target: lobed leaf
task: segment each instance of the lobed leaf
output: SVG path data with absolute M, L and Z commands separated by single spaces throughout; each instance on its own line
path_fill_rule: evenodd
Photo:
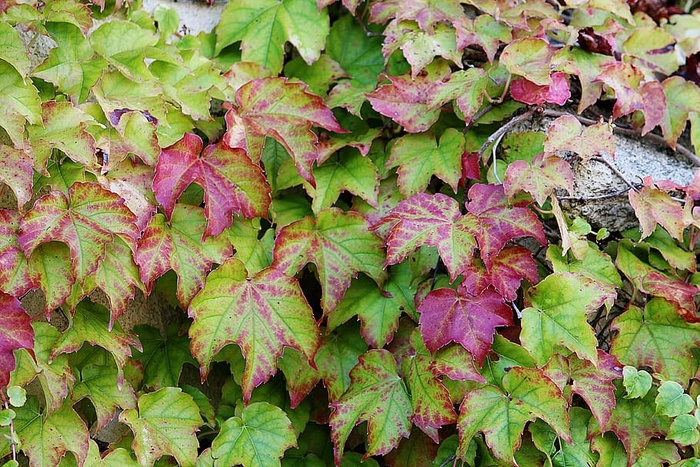
M 31 318 L 24 309 L 18 299 L 3 292 L 0 292 L 0 334 L 0 388 L 4 388 L 8 385 L 10 378 L 10 372 L 15 369 L 15 357 L 13 353 L 15 349 L 25 348 L 31 350 L 34 346 L 34 332 L 31 326 Z

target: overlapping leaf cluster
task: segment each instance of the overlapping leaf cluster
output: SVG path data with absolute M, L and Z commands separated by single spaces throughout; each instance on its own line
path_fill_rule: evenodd
M 585 161 L 614 153 L 613 121 L 643 135 L 656 130 L 672 148 L 686 129 L 690 146 L 700 147 L 699 11 L 641 1 L 361 0 L 230 0 L 215 31 L 194 36 L 180 33 L 176 12 L 161 7 L 151 16 L 130 2 L 0 1 L 0 181 L 6 189 L 0 220 L 0 381 L 2 394 L 0 454 L 12 465 L 26 457 L 31 465 L 360 465 L 696 465 L 700 436 L 697 350 L 700 346 L 696 249 L 700 176 L 685 187 L 647 179 L 628 193 L 641 228 L 612 236 L 565 215 L 557 199 L 575 184 L 564 151 Z M 500 127 L 574 99 L 581 113 L 600 101 L 610 101 L 608 120 L 584 127 L 575 115 L 560 116 L 547 131 L 504 135 Z M 125 331 L 120 323 L 136 294 L 177 307 L 178 322 L 160 331 L 145 324 Z M 48 53 L 36 59 L 36 44 L 50 44 Z M 26 305 L 37 295 L 44 299 L 39 311 Z

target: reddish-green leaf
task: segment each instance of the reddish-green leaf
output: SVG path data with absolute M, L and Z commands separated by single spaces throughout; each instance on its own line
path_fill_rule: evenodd
M 284 146 L 292 157 L 302 178 L 313 185 L 312 164 L 318 160 L 317 137 L 311 129 L 312 124 L 336 132 L 345 131 L 338 123 L 329 108 L 324 105 L 320 97 L 308 92 L 305 84 L 297 82 L 289 82 L 284 78 L 261 78 L 250 81 L 239 88 L 236 92 L 236 107 L 232 107 L 226 114 L 227 131 L 223 139 L 231 148 L 243 148 L 254 162 L 260 160 L 266 136 L 270 136 Z
M 522 76 L 535 84 L 545 86 L 550 85 L 552 81 L 550 75 L 551 61 L 556 49 L 547 43 L 545 40 L 537 38 L 525 38 L 521 39 L 517 39 L 506 46 L 501 54 L 501 62 L 512 74 L 516 74 Z
M 19 209 L 23 209 L 23 206 L 32 198 L 33 173 L 33 159 L 28 150 L 16 149 L 10 146 L 0 145 L 0 182 L 10 187 L 15 195 Z
M 443 134 L 438 144 L 433 133 L 410 134 L 396 140 L 391 149 L 390 155 L 386 163 L 386 168 L 389 169 L 398 166 L 398 183 L 402 194 L 406 197 L 425 191 L 433 175 L 446 182 L 456 193 L 461 175 L 461 159 L 464 148 L 464 135 L 454 128 L 448 128 Z
M 432 356 L 425 346 L 419 332 L 415 330 L 411 335 L 410 341 L 413 355 L 406 357 L 402 363 L 402 372 L 405 376 L 410 393 L 413 410 L 412 421 L 426 434 L 432 438 L 435 443 L 439 443 L 438 429 L 445 425 L 454 423 L 457 418 L 449 392 L 434 372 L 432 362 Z
M 336 208 L 330 208 L 320 212 L 316 218 L 308 216 L 282 228 L 278 234 L 275 243 L 273 267 L 279 269 L 289 275 L 293 275 L 300 271 L 307 263 L 312 262 L 316 265 L 322 288 L 321 304 L 325 313 L 332 311 L 350 286 L 352 277 L 356 276 L 358 272 L 364 272 L 380 284 L 384 282 L 387 273 L 382 266 L 384 258 L 381 240 L 369 228 L 367 220 L 361 215 L 355 212 L 344 212 Z
M 611 351 L 623 364 L 638 367 L 648 366 L 667 379 L 682 382 L 688 381 L 695 373 L 691 349 L 700 346 L 700 323 L 690 323 L 683 319 L 683 313 L 677 305 L 659 298 L 654 298 L 648 302 L 643 311 L 635 306 L 630 305 L 626 312 L 615 319 L 612 326 L 619 333 L 613 338 Z
M 646 238 L 655 230 L 657 223 L 664 227 L 671 236 L 677 240 L 683 241 L 683 231 L 692 221 L 680 203 L 676 201 L 667 193 L 656 188 L 650 177 L 645 177 L 643 186 L 639 191 L 630 190 L 628 194 L 629 200 L 640 222 L 642 239 Z
M 233 254 L 231 245 L 225 233 L 215 237 L 209 237 L 202 241 L 202 236 L 205 230 L 204 210 L 198 207 L 176 204 L 169 223 L 162 214 L 155 214 L 140 240 L 134 258 L 140 269 L 140 276 L 149 294 L 154 281 L 171 269 L 178 275 L 177 296 L 181 306 L 185 307 L 204 285 L 206 274 L 214 263 L 222 263 Z
M 541 155 L 536 156 L 530 164 L 522 160 L 513 161 L 507 168 L 503 184 L 507 195 L 511 199 L 522 190 L 530 193 L 538 204 L 543 205 L 549 195 L 557 188 L 565 188 L 569 193 L 573 192 L 574 178 L 569 163 L 558 157 Z
M 117 322 L 110 330 L 110 313 L 105 307 L 90 302 L 87 300 L 80 303 L 73 314 L 70 326 L 54 344 L 51 354 L 52 359 L 63 353 L 71 353 L 80 349 L 84 342 L 103 347 L 113 356 L 118 368 L 118 385 L 121 386 L 123 378 L 123 368 L 131 354 L 131 347 L 140 348 L 140 344 L 132 337 L 124 332 Z
M 100 260 L 104 258 L 106 245 L 113 241 L 113 234 L 121 234 L 126 241 L 134 241 L 139 234 L 135 224 L 136 218 L 126 207 L 123 200 L 117 195 L 94 183 L 77 182 L 71 186 L 67 196 L 57 191 L 53 191 L 37 200 L 31 210 L 25 214 L 20 223 L 21 231 L 18 237 L 18 241 L 26 256 L 30 257 L 32 253 L 38 246 L 47 242 L 58 241 L 68 244 L 72 259 L 72 270 L 78 282 L 82 283 L 86 277 L 97 269 Z
M 367 94 L 367 98 L 375 110 L 399 123 L 407 132 L 416 133 L 426 131 L 438 120 L 440 113 L 439 105 L 432 102 L 428 94 L 435 81 L 442 81 L 450 75 L 450 69 L 446 62 L 436 62 L 413 79 L 410 75 L 388 76 L 390 83 L 378 87 L 375 91 Z
M 609 56 L 588 52 L 579 47 L 565 47 L 559 51 L 555 55 L 552 62 L 556 70 L 564 72 L 570 75 L 574 75 L 578 76 L 581 87 L 581 96 L 578 107 L 579 114 L 585 109 L 594 104 L 601 94 L 604 84 L 593 80 L 602 72 L 603 65 L 614 62 L 613 58 Z
M 700 120 L 697 115 L 697 109 L 700 108 L 700 90 L 697 85 L 685 80 L 679 76 L 673 76 L 665 80 L 662 84 L 666 97 L 668 112 L 667 116 L 661 126 L 663 131 L 664 137 L 672 147 L 675 146 L 675 142 L 680 136 L 682 132 L 686 127 L 686 121 L 690 118 L 692 122 L 692 127 L 691 136 L 692 142 L 695 147 L 700 147 Z
M 295 409 L 313 389 L 320 380 L 320 376 L 318 370 L 312 366 L 302 353 L 289 347 L 284 349 L 284 353 L 278 362 L 278 366 L 285 376 L 286 386 L 289 393 L 290 401 L 290 408 Z
M 608 300 L 614 297 L 615 293 L 610 288 L 584 276 L 574 273 L 556 273 L 547 277 L 536 286 L 528 291 L 527 302 L 530 306 L 523 310 L 521 340 L 524 347 L 528 349 L 539 365 L 544 365 L 555 352 L 555 346 L 562 345 L 575 352 L 581 358 L 597 364 L 597 341 L 593 330 L 586 320 L 587 314 L 595 311 Z
M 641 70 L 631 64 L 617 61 L 603 65 L 602 71 L 594 81 L 603 83 L 613 89 L 615 94 L 616 100 L 613 110 L 613 118 L 618 118 L 622 116 L 627 115 L 635 111 L 643 109 L 643 102 L 638 90 L 640 83 L 644 76 Z
M 193 467 L 197 456 L 198 441 L 195 434 L 197 430 L 203 423 L 197 406 L 190 395 L 182 392 L 180 388 L 170 388 L 161 389 L 155 392 L 142 395 L 138 401 L 138 409 L 126 409 L 119 415 L 119 421 L 128 425 L 134 433 L 134 439 L 131 445 L 142 466 L 151 467 L 162 455 L 169 455 L 175 458 L 180 466 L 186 466 Z
M 8 210 L 2 209 L 0 212 L 0 264 L 2 264 L 2 268 L 0 268 L 0 290 L 13 296 L 17 297 L 21 297 L 27 292 L 35 287 L 32 279 L 30 273 L 27 260 L 19 245 L 17 239 L 21 214 L 14 210 Z
M 47 318 L 51 316 L 52 312 L 63 304 L 70 296 L 73 291 L 75 283 L 75 277 L 71 269 L 71 253 L 67 246 L 57 242 L 48 242 L 36 248 L 29 260 L 29 272 L 32 282 L 44 293 L 45 301 L 44 311 Z
M 17 298 L 0 292 L 0 388 L 4 388 L 9 383 L 9 373 L 15 369 L 15 358 L 13 353 L 15 349 L 24 348 L 31 350 L 34 346 L 34 332 L 31 326 L 31 319 Z
M 79 380 L 73 388 L 73 400 L 78 401 L 84 398 L 90 399 L 95 409 L 96 421 L 92 431 L 96 432 L 102 429 L 114 418 L 118 408 L 127 409 L 135 409 L 137 400 L 134 390 L 129 383 L 123 385 L 119 384 L 120 377 L 117 370 L 113 366 L 88 364 L 80 372 Z
M 420 193 L 402 201 L 386 216 L 374 228 L 387 224 L 391 225 L 387 239 L 387 250 L 386 265 L 398 264 L 415 250 L 424 245 L 436 247 L 452 278 L 456 278 L 472 262 L 472 252 L 477 247 L 475 235 L 479 228 L 477 219 L 469 214 L 462 216 L 457 201 L 443 194 L 432 194 Z
M 463 272 L 464 280 L 461 284 L 470 295 L 477 295 L 490 286 L 499 292 L 506 301 L 514 301 L 517 297 L 517 292 L 523 279 L 527 279 L 532 284 L 536 284 L 539 278 L 537 265 L 530 250 L 520 246 L 507 246 L 500 251 L 488 269 L 481 262 L 473 261 Z
M 598 349 L 598 363 L 597 367 L 589 361 L 569 356 L 570 376 L 572 380 L 572 390 L 584 399 L 600 427 L 606 427 L 613 409 L 616 405 L 613 380 L 620 378 L 621 374 L 620 364 L 616 357 Z
M 564 105 L 571 96 L 568 79 L 564 73 L 560 72 L 556 72 L 551 75 L 551 83 L 547 85 L 538 85 L 524 78 L 516 79 L 511 85 L 510 92 L 512 97 L 517 101 L 532 105 L 539 105 L 549 103 L 560 105 Z
M 480 68 L 471 68 L 465 71 L 457 71 L 445 79 L 436 81 L 429 89 L 430 100 L 429 105 L 436 108 L 441 106 L 455 99 L 459 109 L 462 113 L 466 124 L 470 123 L 473 117 L 481 108 L 489 80 L 487 73 Z
M 604 155 L 614 157 L 616 147 L 611 125 L 604 123 L 600 123 L 583 128 L 581 124 L 574 115 L 564 115 L 554 120 L 547 132 L 547 136 L 544 143 L 544 149 L 547 154 L 553 154 L 559 151 L 570 151 L 576 153 L 585 160 L 593 156 Z
M 447 288 L 442 288 L 431 291 L 419 305 L 421 333 L 428 349 L 433 352 L 452 341 L 460 344 L 474 356 L 480 366 L 491 347 L 496 327 L 508 326 L 513 324 L 513 312 L 500 295 L 491 289 L 486 289 L 478 295 L 474 296 L 466 292 L 461 286 L 458 290 Z
M 157 199 L 163 206 L 167 215 L 171 217 L 177 199 L 191 183 L 197 183 L 204 190 L 205 216 L 209 222 L 202 238 L 219 235 L 223 230 L 231 225 L 233 212 L 250 218 L 257 217 L 267 217 L 270 201 L 270 190 L 260 166 L 253 163 L 243 150 L 230 148 L 222 143 L 207 146 L 202 153 L 203 142 L 201 138 L 195 134 L 187 133 L 179 142 L 162 150 L 157 162 L 153 188 Z
M 569 421 L 566 403 L 559 388 L 541 370 L 516 367 L 506 373 L 502 382 L 505 393 L 495 386 L 487 386 L 469 391 L 462 402 L 457 426 L 459 430 L 460 440 L 458 454 L 461 458 L 465 458 L 470 441 L 479 432 L 484 433 L 486 442 L 496 457 L 512 464 L 515 463 L 514 455 L 521 443 L 522 432 L 527 422 L 539 418 L 548 423 L 560 437 L 567 441 L 572 442 L 569 432 Z
M 443 375 L 455 381 L 462 381 L 467 380 L 485 383 L 486 381 L 479 372 L 476 367 L 473 355 L 460 345 L 456 344 L 449 344 L 434 353 L 433 360 L 431 364 L 431 368 L 436 375 Z
M 223 423 L 221 430 L 212 443 L 212 457 L 216 459 L 217 465 L 240 465 L 247 467 L 280 466 L 280 460 L 286 450 L 291 447 L 296 446 L 296 438 L 294 430 L 289 419 L 282 409 L 266 402 L 257 402 L 251 404 L 243 409 L 239 416 L 231 417 Z
M 233 343 L 238 344 L 246 361 L 242 384 L 245 401 L 249 400 L 253 389 L 276 373 L 276 363 L 286 345 L 299 350 L 311 362 L 320 343 L 318 329 L 311 310 L 296 280 L 284 274 L 275 268 L 268 268 L 250 277 L 241 262 L 230 258 L 208 276 L 205 287 L 190 303 L 189 314 L 195 319 L 190 329 L 192 355 L 202 364 L 200 371 L 203 378 L 207 376 L 211 360 L 225 345 Z
M 387 59 L 397 50 L 401 49 L 406 60 L 411 66 L 411 77 L 414 78 L 438 56 L 450 61 L 461 67 L 461 55 L 457 50 L 456 34 L 454 29 L 444 24 L 437 24 L 430 33 L 423 31 L 415 21 L 403 21 L 393 20 L 388 24 L 383 33 L 385 37 L 382 52 Z
M 465 15 L 460 16 L 453 19 L 453 24 L 456 29 L 457 37 L 457 49 L 461 51 L 465 48 L 471 45 L 476 45 L 481 47 L 485 52 L 490 63 L 493 63 L 497 52 L 501 43 L 510 41 L 512 37 L 512 29 L 495 17 L 488 14 L 483 15 L 479 15 L 473 20 Z
M 385 23 L 390 19 L 395 18 L 400 21 L 405 20 L 412 20 L 417 21 L 422 30 L 427 32 L 431 32 L 436 24 L 442 22 L 450 22 L 463 15 L 463 9 L 458 0 L 447 0 L 439 2 L 434 2 L 430 0 L 418 0 L 407 2 L 399 0 L 391 0 L 372 4 L 371 11 L 370 21 L 378 23 Z
M 258 63 L 277 75 L 282 69 L 284 57 L 284 46 L 286 41 L 290 41 L 307 64 L 311 64 L 318 59 L 329 31 L 329 19 L 327 9 L 317 7 L 316 0 L 265 0 L 261 1 L 251 0 L 235 0 L 224 9 L 217 30 L 216 53 L 220 53 L 223 48 L 240 41 L 243 61 Z
M 316 355 L 315 360 L 319 373 L 328 392 L 328 398 L 330 402 L 338 401 L 343 393 L 348 389 L 351 383 L 350 378 L 350 371 L 358 362 L 359 356 L 367 351 L 368 345 L 356 329 L 345 325 L 342 329 L 342 333 L 328 333 L 323 336 L 321 345 Z
M 351 385 L 339 400 L 331 403 L 332 411 L 329 420 L 336 464 L 340 464 L 348 437 L 353 428 L 359 423 L 367 422 L 367 449 L 363 460 L 375 455 L 383 455 L 395 448 L 402 437 L 408 437 L 410 433 L 411 402 L 403 381 L 397 373 L 396 365 L 391 353 L 385 350 L 371 350 L 360 357 L 359 362 L 350 373 Z

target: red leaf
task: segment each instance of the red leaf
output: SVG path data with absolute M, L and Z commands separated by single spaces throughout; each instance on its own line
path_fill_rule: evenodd
M 551 103 L 560 105 L 564 105 L 571 96 L 567 75 L 561 72 L 556 72 L 551 75 L 552 83 L 548 85 L 538 85 L 524 78 L 517 79 L 512 82 L 510 90 L 511 96 L 516 100 L 528 104 L 537 105 L 547 103 Z
M 153 187 L 158 202 L 162 204 L 166 213 L 170 219 L 177 199 L 191 183 L 198 183 L 204 191 L 205 213 L 208 223 L 202 239 L 217 235 L 232 224 L 232 216 L 234 212 L 248 218 L 259 217 L 267 217 L 270 201 L 270 190 L 260 166 L 253 163 L 243 150 L 230 148 L 222 143 L 207 146 L 202 153 L 203 141 L 196 134 L 186 133 L 180 141 L 162 150 L 157 163 Z
M 503 182 L 504 188 L 510 200 L 522 190 L 530 193 L 538 204 L 543 205 L 556 188 L 564 188 L 569 192 L 573 192 L 574 178 L 570 164 L 559 157 L 540 154 L 534 157 L 531 164 L 523 160 L 517 160 L 511 163 L 506 170 L 505 178 Z
M 628 194 L 630 203 L 634 209 L 636 215 L 639 220 L 642 232 L 642 239 L 646 238 L 655 230 L 657 223 L 664 227 L 669 234 L 677 240 L 682 241 L 684 230 L 692 221 L 680 203 L 672 199 L 670 195 L 656 188 L 650 177 L 645 177 L 644 181 L 644 185 L 638 192 L 634 190 L 630 190 Z
M 225 117 L 228 129 L 223 139 L 230 147 L 245 149 L 252 160 L 256 162 L 260 159 L 266 135 L 272 137 L 285 147 L 294 160 L 300 176 L 313 185 L 312 165 L 318 160 L 317 136 L 311 129 L 312 124 L 328 130 L 341 133 L 346 132 L 338 123 L 329 108 L 324 105 L 322 98 L 309 92 L 306 84 L 298 82 L 289 82 L 284 78 L 273 77 L 253 79 L 236 90 L 236 108 L 230 108 Z
M 616 404 L 615 399 L 613 380 L 621 378 L 622 374 L 622 365 L 616 357 L 598 349 L 598 366 L 594 366 L 592 362 L 572 356 L 569 357 L 570 375 L 573 381 L 572 386 L 573 392 L 581 396 L 586 402 L 594 417 L 601 427 L 606 427 Z
M 489 286 L 493 286 L 503 297 L 507 301 L 514 301 L 517 297 L 517 293 L 522 279 L 526 279 L 532 284 L 536 284 L 538 280 L 538 268 L 530 250 L 519 246 L 510 246 L 501 250 L 490 266 L 490 271 L 474 262 L 463 272 L 464 278 L 462 285 L 471 295 L 478 295 Z
M 21 215 L 16 211 L 2 209 L 0 215 L 0 290 L 13 296 L 17 297 L 21 297 L 35 286 L 30 276 L 27 259 L 21 249 L 17 240 Z
M 15 358 L 13 352 L 17 349 L 25 348 L 31 351 L 34 345 L 34 333 L 31 323 L 31 318 L 23 308 L 18 299 L 0 291 L 0 389 L 4 388 L 9 382 L 10 374 L 15 368 Z
M 451 342 L 457 342 L 474 355 L 479 366 L 483 361 L 491 347 L 496 327 L 509 326 L 513 324 L 511 308 L 503 302 L 503 298 L 493 290 L 488 289 L 476 296 L 469 295 L 461 286 L 459 291 L 443 288 L 431 291 L 419 305 L 421 332 L 427 348 L 432 352 Z
M 644 76 L 642 72 L 637 68 L 630 64 L 621 62 L 614 62 L 603 65 L 603 71 L 594 81 L 603 83 L 607 85 L 615 91 L 616 102 L 613 108 L 613 117 L 616 119 L 622 116 L 627 115 L 637 110 L 643 110 L 643 105 L 642 98 L 638 90 L 640 83 Z

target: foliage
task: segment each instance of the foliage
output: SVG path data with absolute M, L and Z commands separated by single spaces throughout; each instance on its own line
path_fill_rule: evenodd
M 181 465 L 185 466 L 358 465 L 696 465 L 700 460 L 700 387 L 697 380 L 700 319 L 697 312 L 700 176 L 687 187 L 646 179 L 627 193 L 641 228 L 611 235 L 563 212 L 558 200 L 575 186 L 569 160 L 587 161 L 615 153 L 615 127 L 642 135 L 655 131 L 670 147 L 700 146 L 699 10 L 646 1 L 356 0 L 230 0 L 215 31 L 194 36 L 179 32 L 177 13 L 162 7 L 151 17 L 129 1 L 7 0 L 0 3 L 0 176 L 5 195 L 0 217 L 0 389 L 0 454 L 9 465 Z M 175 323 L 158 329 L 145 324 L 124 330 L 121 323 L 135 296 L 174 307 Z M 560 115 L 546 131 L 504 134 L 533 115 Z M 578 116 L 595 105 L 605 118 L 592 122 Z M 36 60 L 38 43 L 51 43 L 50 52 Z M 46 304 L 38 310 L 27 305 L 37 295 Z

